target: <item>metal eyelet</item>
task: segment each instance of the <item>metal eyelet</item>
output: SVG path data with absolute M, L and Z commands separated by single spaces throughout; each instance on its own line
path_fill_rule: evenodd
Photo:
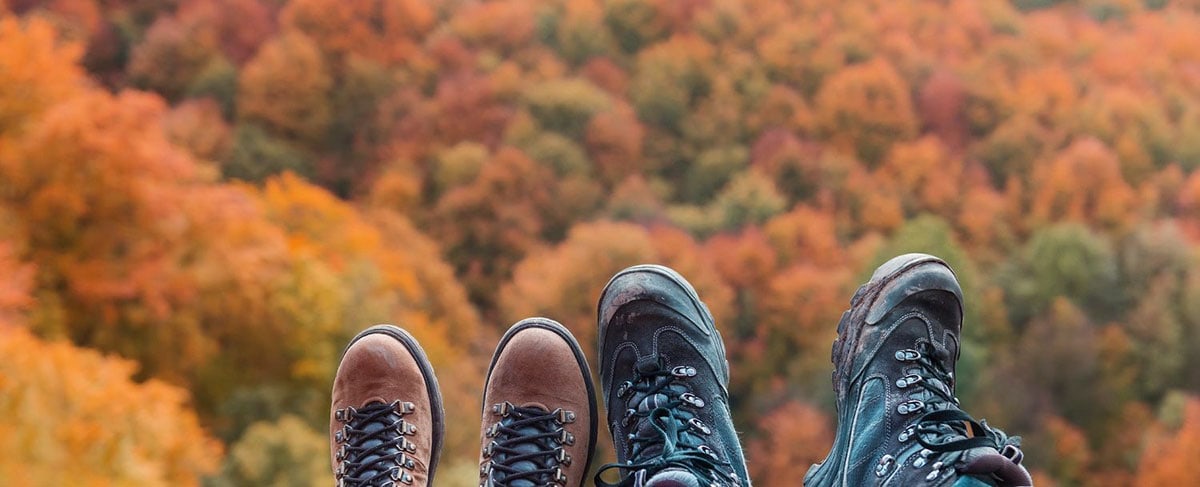
M 690 393 L 683 393 L 680 397 L 681 400 L 690 405 L 697 408 L 702 408 L 705 406 L 705 402 L 698 396 L 694 394 Z
M 891 469 L 891 468 L 895 463 L 895 458 L 890 455 L 884 455 L 880 460 L 876 467 L 875 472 L 878 477 L 884 477 Z
M 905 415 L 922 411 L 926 405 L 922 401 L 916 400 L 910 400 L 897 405 L 897 412 L 902 415 Z
M 940 475 L 942 465 L 943 466 L 942 462 L 937 462 L 932 465 L 932 469 L 930 473 L 926 477 L 926 481 L 931 481 L 935 479 Z
M 492 411 L 494 415 L 498 415 L 502 417 L 507 417 L 513 405 L 507 401 L 504 402 L 496 404 L 492 406 Z
M 919 454 L 918 458 L 913 461 L 913 466 L 917 468 L 923 467 L 927 462 L 928 457 L 933 454 L 932 450 L 922 449 Z
M 568 432 L 564 429 L 561 429 L 558 440 L 560 444 L 570 446 L 574 444 L 575 440 L 574 435 Z
M 624 381 L 618 386 L 617 393 L 618 397 L 623 398 L 630 392 L 633 385 L 632 381 Z
M 711 429 L 701 421 L 697 418 L 692 418 L 688 420 L 689 425 L 701 433 L 705 435 L 711 435 Z
M 702 452 L 714 458 L 719 460 L 716 452 L 711 447 L 702 444 L 697 448 Z
M 417 432 L 417 428 L 415 424 L 402 420 L 401 420 L 396 423 L 397 430 L 400 435 L 406 435 L 410 436 L 415 434 Z
M 902 431 L 898 437 L 898 441 L 902 443 L 907 442 L 915 434 L 915 430 L 913 427 L 909 427 Z
M 895 360 L 903 362 L 915 362 L 921 358 L 921 353 L 915 350 L 911 349 L 903 349 L 895 352 Z
M 898 379 L 895 383 L 898 388 L 905 388 L 918 383 L 922 381 L 923 377 L 919 375 L 914 374 L 910 374 Z
M 672 375 L 679 377 L 692 377 L 697 375 L 697 370 L 695 367 L 687 366 L 677 366 L 671 369 Z
M 1001 449 L 1000 454 L 1005 457 L 1010 459 L 1014 463 L 1019 465 L 1023 459 L 1023 452 L 1017 447 L 1011 444 L 1007 444 Z
M 621 421 L 623 426 L 628 427 L 631 421 L 634 417 L 637 411 L 633 409 L 627 409 Z
M 572 457 L 566 453 L 565 449 L 559 448 L 557 454 L 556 459 L 560 465 L 569 466 L 572 461 Z
M 568 480 L 563 472 L 561 467 L 555 469 L 553 480 L 557 483 L 562 485 L 566 484 Z
M 569 411 L 565 411 L 560 408 L 555 411 L 557 417 L 556 419 L 560 425 L 561 424 L 573 423 L 576 419 L 576 413 Z

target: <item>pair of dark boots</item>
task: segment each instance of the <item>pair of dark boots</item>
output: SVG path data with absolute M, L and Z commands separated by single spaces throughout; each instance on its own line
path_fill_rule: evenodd
M 807 485 L 1031 485 L 1028 474 L 1020 465 L 1019 442 L 961 412 L 953 395 L 961 322 L 961 290 L 945 262 L 927 255 L 911 254 L 889 261 L 856 293 L 839 326 L 832 359 L 840 427 L 827 461 L 813 467 L 802 481 Z M 614 276 L 601 295 L 598 310 L 601 382 L 618 462 L 604 466 L 595 478 L 597 484 L 643 487 L 750 486 L 746 464 L 728 406 L 729 369 L 721 337 L 706 306 L 683 276 L 660 265 L 631 266 Z M 597 414 L 589 367 L 576 341 L 562 325 L 542 317 L 517 322 L 503 337 L 493 357 L 485 384 L 481 430 L 480 486 L 583 486 L 594 447 Z M 384 325 L 365 330 L 348 345 L 334 382 L 331 425 L 332 461 L 339 486 L 432 485 L 445 424 L 434 371 L 416 341 L 400 328 Z M 618 484 L 607 484 L 600 475 L 617 469 Z

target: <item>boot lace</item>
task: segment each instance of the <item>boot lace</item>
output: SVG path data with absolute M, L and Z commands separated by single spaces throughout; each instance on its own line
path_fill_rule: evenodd
M 621 422 L 629 432 L 627 438 L 631 444 L 627 463 L 611 463 L 603 466 L 594 477 L 596 485 L 602 487 L 625 487 L 642 485 L 649 475 L 667 469 L 680 469 L 688 472 L 709 485 L 720 485 L 720 481 L 728 481 L 736 485 L 740 483 L 729 462 L 721 459 L 715 450 L 705 444 L 705 437 L 713 432 L 693 413 L 707 406 L 703 400 L 690 392 L 685 380 L 696 375 L 698 370 L 690 366 L 666 367 L 661 358 L 638 362 L 635 379 L 620 384 L 617 394 L 627 407 Z M 601 480 L 602 474 L 614 468 L 624 472 L 616 484 Z
M 360 409 L 349 407 L 335 411 L 335 420 L 343 423 L 343 428 L 335 432 L 335 442 L 340 445 L 334 457 L 340 463 L 335 473 L 339 487 L 395 487 L 398 483 L 410 485 L 415 481 L 411 473 L 417 463 L 412 455 L 417 449 L 416 444 L 405 437 L 417 433 L 417 426 L 403 418 L 415 411 L 415 405 L 410 402 L 395 401 L 389 404 L 375 402 Z
M 943 364 L 948 353 L 945 349 L 923 341 L 916 349 L 907 349 L 896 352 L 896 360 L 913 364 L 912 368 L 906 370 L 906 375 L 895 382 L 899 388 L 913 388 L 914 394 L 896 407 L 900 415 L 922 414 L 900 433 L 899 440 L 902 444 L 914 438 L 921 448 L 912 466 L 920 469 L 932 461 L 928 480 L 935 480 L 952 460 L 969 450 L 982 447 L 994 448 L 1014 463 L 1019 464 L 1023 456 L 1020 449 L 1021 439 L 1016 436 L 1010 437 L 998 429 L 988 426 L 986 421 L 977 421 L 959 408 L 959 401 L 953 394 L 954 379 L 952 374 Z M 877 473 L 885 473 L 895 460 L 886 454 L 877 469 Z M 942 461 L 935 461 L 938 456 L 943 457 Z
M 480 468 L 481 486 L 488 485 L 502 487 L 565 485 L 567 480 L 562 468 L 571 465 L 572 459 L 564 447 L 575 443 L 574 435 L 567 431 L 563 425 L 575 422 L 576 413 L 559 408 L 552 411 L 539 407 L 519 407 L 507 402 L 492 405 L 492 414 L 500 419 L 487 429 L 485 435 L 493 440 L 481 451 L 486 460 Z M 493 483 L 487 484 L 489 477 Z

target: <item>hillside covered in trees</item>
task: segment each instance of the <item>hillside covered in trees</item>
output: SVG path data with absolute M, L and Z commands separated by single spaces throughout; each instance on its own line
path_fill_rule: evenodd
M 439 478 L 450 487 L 477 484 L 477 429 L 479 388 L 495 341 L 511 322 L 529 315 L 553 316 L 573 330 L 595 362 L 595 298 L 611 273 L 637 262 L 662 262 L 690 277 L 717 317 L 731 353 L 734 407 L 756 484 L 790 486 L 827 451 L 833 434 L 829 347 L 853 289 L 888 257 L 908 250 L 939 254 L 958 270 L 968 301 L 959 395 L 968 411 L 1025 438 L 1026 459 L 1041 486 L 1200 485 L 1200 108 L 1200 3 L 1193 0 L 493 0 L 0 0 L 0 477 L 21 486 L 69 483 L 85 475 L 99 485 L 328 485 L 328 389 L 342 347 L 356 331 L 379 321 L 401 324 L 418 336 L 438 370 L 452 426 Z

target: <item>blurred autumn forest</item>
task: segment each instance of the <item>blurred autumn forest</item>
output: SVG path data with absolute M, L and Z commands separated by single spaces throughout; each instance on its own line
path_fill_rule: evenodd
M 631 263 L 660 262 L 676 267 L 697 285 L 725 332 L 733 366 L 733 406 L 757 484 L 792 486 L 832 439 L 829 345 L 851 293 L 875 266 L 896 253 L 921 250 L 948 258 L 961 277 L 969 301 L 959 392 L 968 411 L 1023 437 L 1039 485 L 1200 485 L 1200 77 L 1200 2 L 1193 0 L 950 0 L 913 2 L 785 0 L 0 0 L 0 482 L 10 485 L 329 485 L 327 429 L 328 389 L 343 343 L 368 324 L 392 321 L 414 332 L 436 364 L 452 423 L 440 476 L 445 486 L 476 485 L 478 394 L 494 342 L 510 323 L 529 314 L 555 317 L 573 330 L 595 362 L 594 299 L 610 274 Z

